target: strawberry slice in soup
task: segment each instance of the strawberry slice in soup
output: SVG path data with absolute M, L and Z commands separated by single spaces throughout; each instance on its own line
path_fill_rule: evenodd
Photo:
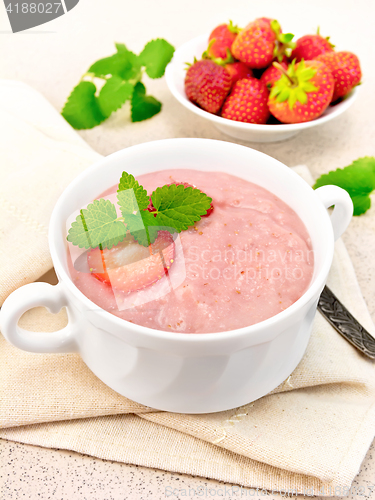
M 168 271 L 174 260 L 175 250 L 175 246 L 172 235 L 167 231 L 159 231 L 158 237 L 152 245 L 145 247 L 140 245 L 129 233 L 122 242 L 110 249 L 106 249 L 102 250 L 98 248 L 93 249 L 88 252 L 87 258 L 90 271 L 94 277 L 110 285 L 117 290 L 125 292 L 132 292 L 146 287 L 154 283 L 163 277 Z

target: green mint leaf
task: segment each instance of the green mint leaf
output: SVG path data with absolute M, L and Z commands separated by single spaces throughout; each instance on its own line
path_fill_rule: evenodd
M 127 66 L 120 74 L 121 77 L 126 80 L 140 80 L 142 75 L 141 70 L 142 65 L 139 56 L 128 50 L 124 44 L 120 43 L 115 43 L 118 54 L 125 56 L 130 64 L 130 66 Z
M 90 129 L 100 124 L 106 117 L 102 112 L 99 106 L 95 95 L 96 87 L 92 82 L 85 81 L 81 81 L 73 90 L 68 99 L 62 111 L 62 115 L 74 129 Z
M 88 69 L 88 73 L 91 73 L 95 76 L 101 78 L 105 78 L 109 75 L 113 76 L 117 76 L 125 80 L 139 80 L 141 77 L 141 62 L 138 57 L 132 52 L 128 50 L 124 44 L 116 44 L 117 53 L 116 53 L 111 56 L 98 60 Z
M 127 55 L 127 53 L 122 52 L 120 53 L 115 53 L 114 55 L 101 59 L 97 61 L 88 69 L 88 73 L 91 73 L 100 78 L 104 78 L 108 75 L 112 75 L 122 76 L 124 72 L 128 71 L 131 68 L 132 64 Z
M 129 214 L 137 215 L 134 213 L 146 209 L 149 204 L 149 197 L 146 190 L 140 185 L 133 175 L 123 172 L 122 176 L 120 180 L 117 193 L 117 197 L 121 212 L 124 217 Z
M 123 240 L 126 234 L 127 230 L 123 223 L 120 220 L 119 222 L 115 206 L 109 200 L 99 199 L 88 205 L 86 209 L 82 209 L 69 230 L 67 240 L 80 248 L 95 248 L 100 246 L 103 248 L 111 248 Z
M 115 43 L 115 46 L 118 53 L 125 52 L 129 52 L 129 51 L 125 45 L 126 44 L 120 43 Z
M 131 104 L 131 116 L 132 122 L 137 122 L 145 120 L 150 118 L 161 111 L 161 103 L 151 96 L 146 96 L 145 86 L 139 81 L 135 86 Z
M 172 58 L 175 48 L 163 39 L 157 39 L 152 41 L 148 42 L 139 56 L 142 65 L 145 66 L 147 75 L 151 78 L 159 78 L 163 76 L 167 65 Z
M 125 102 L 127 100 L 131 99 L 133 93 L 134 87 L 132 83 L 125 81 L 120 77 L 115 75 L 108 79 L 102 88 L 97 99 L 98 99 L 98 104 L 103 114 L 106 118 L 110 116 L 112 112 L 113 112 L 120 108 Z
M 358 216 L 364 214 L 371 206 L 371 200 L 369 196 L 366 196 L 362 194 L 357 195 L 349 193 L 353 202 L 354 208 L 353 215 Z
M 313 188 L 315 189 L 324 185 L 333 184 L 345 189 L 349 193 L 354 205 L 354 215 L 357 216 L 363 214 L 370 208 L 371 204 L 370 194 L 375 188 L 375 157 L 364 157 L 356 160 L 350 165 L 342 169 L 338 169 L 325 174 L 318 178 Z
M 167 185 L 156 189 L 151 196 L 153 204 L 157 212 L 156 220 L 159 226 L 163 226 L 173 228 L 178 232 L 185 230 L 196 222 L 200 220 L 201 216 L 206 214 L 211 205 L 212 199 L 198 189 L 189 187 L 186 188 L 182 185 L 177 186 L 173 184 L 169 186 Z
M 151 244 L 156 240 L 159 230 L 166 229 L 159 226 L 154 214 L 147 210 L 143 210 L 136 215 L 125 215 L 124 219 L 127 228 L 135 239 L 143 246 L 147 246 Z
M 133 236 L 141 245 L 146 246 L 154 242 L 157 236 L 159 228 L 153 228 L 157 223 L 155 216 L 146 210 L 149 204 L 149 197 L 146 190 L 135 179 L 133 175 L 123 172 L 122 176 L 120 180 L 117 195 L 118 203 L 127 228 Z

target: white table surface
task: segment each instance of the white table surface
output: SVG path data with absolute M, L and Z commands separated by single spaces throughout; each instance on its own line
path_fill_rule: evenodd
M 231 19 L 243 26 L 256 17 L 265 16 L 277 18 L 286 32 L 312 33 L 319 25 L 324 36 L 330 35 L 338 50 L 351 50 L 359 55 L 364 73 L 362 88 L 358 100 L 346 114 L 329 124 L 303 132 L 294 138 L 281 143 L 249 145 L 274 157 L 288 165 L 307 164 L 315 177 L 329 170 L 348 165 L 358 157 L 375 154 L 375 128 L 374 119 L 375 103 L 374 34 L 375 2 L 371 0 L 283 0 L 269 0 L 262 2 L 254 0 L 185 0 L 80 0 L 79 4 L 65 16 L 24 33 L 12 34 L 4 8 L 0 4 L 0 77 L 24 81 L 42 92 L 59 111 L 67 96 L 91 63 L 114 52 L 113 42 L 123 42 L 135 52 L 139 52 L 147 41 L 157 37 L 165 38 L 176 47 L 193 37 L 209 31 L 216 25 Z M 187 488 L 212 488 L 203 498 L 217 497 L 222 484 L 216 481 L 101 460 L 71 452 L 47 449 L 0 440 L 0 499 L 73 499 L 104 500 L 184 498 L 182 491 Z M 173 137 L 202 137 L 234 141 L 179 105 L 169 93 L 164 80 L 147 81 L 147 91 L 163 102 L 163 111 L 147 122 L 132 124 L 129 119 L 129 107 L 125 106 L 100 127 L 79 133 L 94 149 L 105 155 L 128 146 L 151 140 Z M 375 321 L 375 262 L 367 257 L 371 248 L 375 249 L 375 207 L 365 215 L 352 221 L 344 239 L 354 264 L 362 291 L 372 316 Z M 367 487 L 375 482 L 374 443 L 363 463 L 354 485 Z M 365 496 L 347 498 L 375 498 L 367 489 Z M 168 495 L 172 488 L 177 490 L 175 495 Z M 240 497 L 242 493 L 236 492 L 232 497 Z

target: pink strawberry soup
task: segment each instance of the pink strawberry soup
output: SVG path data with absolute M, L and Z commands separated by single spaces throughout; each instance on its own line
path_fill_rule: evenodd
M 192 170 L 167 170 L 138 176 L 137 180 L 150 193 L 159 186 L 176 182 L 186 182 L 195 186 L 212 198 L 214 209 L 209 216 L 204 217 L 192 227 L 169 240 L 162 235 L 157 243 L 165 246 L 171 242 L 175 249 L 168 248 L 163 260 L 168 259 L 169 271 L 153 280 L 152 273 L 157 273 L 157 265 L 147 259 L 148 248 L 144 246 L 140 253 L 131 256 L 129 266 L 139 266 L 139 259 L 144 262 L 144 274 L 151 273 L 150 285 L 144 278 L 140 281 L 142 288 L 136 291 L 123 291 L 110 282 L 99 279 L 88 266 L 85 272 L 69 258 L 69 269 L 74 283 L 83 294 L 103 309 L 127 321 L 154 329 L 185 333 L 205 333 L 225 331 L 245 327 L 270 318 L 292 305 L 306 291 L 313 276 L 314 257 L 309 235 L 302 221 L 293 210 L 276 196 L 264 188 L 231 175 L 220 172 L 211 173 Z M 116 185 L 98 197 L 108 196 L 115 202 Z M 133 267 L 128 267 L 128 274 L 133 273 Z

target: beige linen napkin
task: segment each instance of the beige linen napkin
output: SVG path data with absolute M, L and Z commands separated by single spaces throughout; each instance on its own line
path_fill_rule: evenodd
M 64 448 L 104 458 L 218 479 L 232 484 L 278 490 L 287 489 L 306 494 L 343 496 L 356 474 L 375 433 L 375 365 L 363 357 L 333 330 L 321 316 L 317 314 L 310 343 L 302 361 L 290 377 L 270 395 L 238 409 L 208 415 L 187 415 L 158 412 L 128 400 L 107 387 L 91 373 L 76 354 L 41 355 L 22 352 L 0 338 L 0 438 L 49 447 Z M 51 266 L 46 235 L 49 215 L 57 197 L 71 179 L 99 157 L 77 135 L 41 96 L 25 85 L 0 81 L 0 150 L 2 157 L 0 176 L 0 296 L 3 300 L 13 289 L 40 276 Z M 371 333 L 374 328 L 359 289 L 351 263 L 343 243 L 338 241 L 328 284 Z M 49 331 L 59 329 L 66 321 L 65 312 L 52 316 L 40 307 L 25 314 L 21 321 L 24 329 Z M 308 169 L 299 167 L 297 172 L 306 177 Z
M 47 241 L 48 223 L 53 208 L 59 196 L 65 188 L 81 171 L 100 158 L 99 154 L 93 151 L 42 96 L 30 87 L 20 82 L 0 80 L 0 277 L 0 305 L 13 290 L 40 277 L 52 267 Z

